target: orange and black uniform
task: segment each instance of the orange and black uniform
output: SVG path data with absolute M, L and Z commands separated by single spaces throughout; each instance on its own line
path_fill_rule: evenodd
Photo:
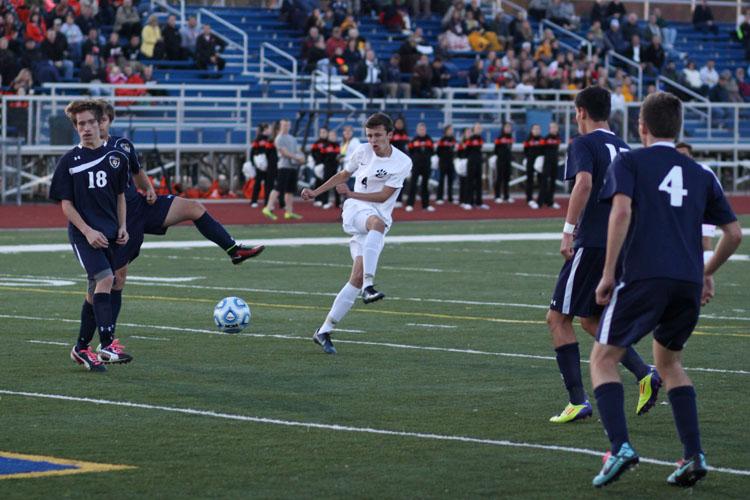
M 459 203 L 462 205 L 468 203 L 467 198 L 467 179 L 466 175 L 458 175 L 459 185 Z M 456 158 L 465 159 L 466 157 L 466 153 L 465 144 L 466 140 L 456 144 Z
M 545 154 L 545 139 L 540 136 L 534 136 L 530 135 L 524 143 L 524 153 L 526 161 L 526 199 L 527 203 L 533 200 L 533 192 L 535 172 L 534 165 L 536 158 Z
M 324 152 L 328 144 L 328 139 L 319 139 L 311 145 L 310 151 L 315 165 L 323 164 Z M 320 187 L 325 181 L 325 175 L 323 180 L 316 177 L 316 188 Z M 315 200 L 324 203 L 323 199 L 323 195 L 321 194 Z M 328 197 L 327 192 L 325 197 L 327 202 Z
M 544 151 L 544 167 L 539 179 L 539 192 L 538 203 L 540 207 L 543 205 L 552 206 L 554 202 L 555 183 L 557 178 L 557 171 L 559 155 L 559 148 L 561 141 L 559 134 L 548 134 L 545 139 Z
M 274 185 L 276 177 L 278 158 L 278 154 L 273 142 L 265 135 L 261 134 L 253 141 L 251 151 L 251 161 L 256 168 L 256 176 L 251 199 L 251 203 L 257 203 L 262 183 L 264 187 L 265 204 L 267 204 L 270 193 Z M 265 154 L 267 161 L 267 168 L 265 172 L 258 169 L 254 162 L 254 156 Z
M 405 128 L 395 128 L 393 134 L 390 144 L 398 149 L 408 155 L 408 144 L 410 139 Z M 397 198 L 397 202 L 401 202 L 403 193 L 406 190 L 402 189 L 398 192 Z
M 508 134 L 503 133 L 495 139 L 495 154 L 497 159 L 496 168 L 496 177 L 494 187 L 495 198 L 500 199 L 509 200 L 509 185 L 511 169 L 513 137 L 512 133 Z
M 453 188 L 455 173 L 453 162 L 455 155 L 456 141 L 454 136 L 443 136 L 437 143 L 436 151 L 439 161 L 439 179 L 437 195 L 437 200 L 442 200 L 444 193 L 447 195 L 447 200 L 449 203 L 453 201 Z
M 341 149 L 339 143 L 330 141 L 327 141 L 326 147 L 322 151 L 322 162 L 324 166 L 324 178 L 322 182 L 325 182 L 337 173 L 339 165 L 339 157 L 341 153 Z M 326 205 L 329 201 L 329 190 L 321 195 L 321 201 Z M 333 189 L 335 197 L 335 206 L 338 207 L 341 205 L 341 201 L 339 193 Z
M 482 206 L 482 152 L 483 140 L 480 134 L 474 134 L 464 141 L 464 149 L 467 160 L 466 193 L 466 203 L 477 206 Z
M 431 171 L 431 158 L 434 153 L 434 143 L 429 135 L 420 136 L 416 135 L 408 145 L 409 154 L 412 160 L 412 168 L 408 200 L 407 204 L 413 207 L 415 202 L 416 197 L 417 179 L 421 177 L 420 188 L 420 195 L 423 209 L 429 207 L 429 191 L 428 187 Z

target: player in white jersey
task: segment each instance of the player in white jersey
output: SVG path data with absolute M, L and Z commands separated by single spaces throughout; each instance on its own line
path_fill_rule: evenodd
M 713 239 L 716 233 L 716 226 L 711 224 L 702 224 L 702 244 L 704 252 L 704 262 L 706 265 L 713 255 Z M 680 142 L 675 145 L 675 149 L 682 154 L 692 159 L 693 159 L 693 147 L 689 144 L 684 142 Z M 700 163 L 705 169 L 709 169 L 709 167 Z
M 328 355 L 337 353 L 330 338 L 332 329 L 350 310 L 361 290 L 363 302 L 367 304 L 383 299 L 385 295 L 374 288 L 373 283 L 379 257 L 384 244 L 384 237 L 392 223 L 392 213 L 398 194 L 411 170 L 412 162 L 408 156 L 390 145 L 394 127 L 389 115 L 377 112 L 367 119 L 364 126 L 368 142 L 354 151 L 342 170 L 316 189 L 305 188 L 301 193 L 303 200 L 313 200 L 319 195 L 335 187 L 339 193 L 346 196 L 342 215 L 344 231 L 351 235 L 350 248 L 353 264 L 349 280 L 336 297 L 323 325 L 315 331 L 313 339 Z M 347 182 L 353 175 L 355 179 L 354 192 L 349 189 Z

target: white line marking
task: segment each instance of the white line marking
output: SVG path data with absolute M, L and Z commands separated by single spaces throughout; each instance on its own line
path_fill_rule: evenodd
M 333 331 L 335 332 L 354 333 L 360 334 L 367 333 L 363 330 L 353 329 L 346 329 L 334 328 Z
M 129 402 L 50 394 L 0 389 L 0 394 L 25 397 L 69 401 L 149 410 L 153 410 L 195 416 L 201 416 L 222 419 L 292 427 L 390 436 L 442 441 L 458 442 L 505 447 L 523 448 L 550 451 L 558 451 L 598 457 L 602 457 L 602 452 L 591 449 L 494 439 L 488 439 L 465 436 L 459 436 L 417 432 L 398 431 L 366 427 L 285 420 L 226 413 L 213 411 Z M 709 470 L 733 475 L 750 476 L 750 470 L 735 469 L 719 467 L 709 467 Z M 641 462 L 665 466 L 674 467 L 674 462 L 644 457 L 640 457 Z
M 448 325 L 432 324 L 412 323 L 406 323 L 406 326 L 422 327 L 429 328 L 435 328 L 454 329 L 458 326 Z
M 53 279 L 33 277 L 22 277 L 7 275 L 1 275 L 3 276 L 0 280 L 0 286 L 6 286 L 10 287 L 19 286 L 28 286 L 32 285 L 39 286 L 44 286 L 57 287 L 70 286 L 75 284 L 75 282 L 69 280 L 57 278 Z
M 202 276 L 180 277 L 157 277 L 135 276 L 128 275 L 128 281 L 158 282 L 178 283 L 183 282 L 190 282 L 204 279 L 206 278 Z
M 72 345 L 69 343 L 50 341 L 30 340 L 25 341 L 29 343 L 40 344 L 56 345 L 60 346 L 68 346 Z
M 463 354 L 528 359 L 532 359 L 556 361 L 556 357 L 550 356 L 486 351 L 428 346 L 422 346 L 384 342 L 336 339 L 336 343 L 343 343 L 411 350 L 417 350 Z M 245 333 L 229 334 L 213 330 L 183 327 L 163 326 L 159 325 L 118 322 L 118 326 L 124 326 L 157 330 L 231 336 L 239 336 L 257 338 L 270 338 L 308 342 L 310 337 L 281 334 Z M 0 314 L 0 318 L 32 320 L 37 321 L 50 321 L 72 323 L 79 324 L 80 320 L 57 318 L 46 318 L 15 315 Z M 685 370 L 714 373 L 745 375 L 750 375 L 750 371 L 692 367 L 685 367 Z M 585 364 L 588 360 L 580 360 Z
M 144 340 L 163 341 L 167 341 L 172 340 L 168 338 L 158 337 L 150 337 L 142 336 L 130 335 L 132 336 L 128 336 L 128 338 Z
M 549 274 L 533 273 L 529 273 L 518 272 L 514 273 L 511 273 L 515 276 L 528 277 L 533 277 L 552 278 L 557 278 L 557 276 L 555 275 Z
M 744 254 L 736 254 L 729 257 L 729 260 L 736 261 L 750 261 L 750 255 Z

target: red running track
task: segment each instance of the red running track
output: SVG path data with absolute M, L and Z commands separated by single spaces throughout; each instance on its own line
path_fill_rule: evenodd
M 523 218 L 563 218 L 567 204 L 567 198 L 560 197 L 556 201 L 561 205 L 561 209 L 542 208 L 537 210 L 530 209 L 520 198 L 512 204 L 496 204 L 488 199 L 489 210 L 476 209 L 463 211 L 459 206 L 450 204 L 435 206 L 436 212 L 429 212 L 417 207 L 410 214 L 402 208 L 394 210 L 393 219 L 399 221 L 516 219 Z M 294 206 L 296 212 L 304 216 L 301 221 L 288 221 L 283 219 L 283 211 L 277 210 L 278 220 L 274 222 L 264 217 L 259 208 L 251 208 L 246 200 L 228 202 L 205 202 L 206 206 L 214 218 L 227 225 L 324 223 L 340 221 L 340 210 L 334 208 L 327 210 L 313 206 L 310 202 L 296 202 Z M 67 223 L 59 205 L 51 203 L 30 203 L 21 205 L 0 205 L 0 229 L 35 228 L 59 228 L 66 227 Z M 730 196 L 730 201 L 737 214 L 750 214 L 750 196 Z

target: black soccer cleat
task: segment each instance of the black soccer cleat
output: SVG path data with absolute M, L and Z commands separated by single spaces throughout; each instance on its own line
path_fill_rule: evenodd
M 101 344 L 97 346 L 96 352 L 99 361 L 105 364 L 126 364 L 132 361 L 133 357 L 129 354 L 125 352 L 124 347 L 119 341 L 118 339 L 115 339 L 107 346 L 103 348 Z
M 699 453 L 688 459 L 683 459 L 678 462 L 677 468 L 667 479 L 667 483 L 674 486 L 685 487 L 691 487 L 706 476 L 708 471 L 708 467 L 703 453 Z
M 236 265 L 240 264 L 246 260 L 255 257 L 261 253 L 265 249 L 265 245 L 261 245 L 254 247 L 246 247 L 240 244 L 238 244 L 230 257 L 233 264 Z
M 319 329 L 315 331 L 313 337 L 313 341 L 322 347 L 325 353 L 330 354 L 336 354 L 336 350 L 332 342 L 330 337 L 330 333 L 319 333 Z
M 82 365 L 88 370 L 94 372 L 106 372 L 106 368 L 102 362 L 98 358 L 96 354 L 88 346 L 82 349 L 74 346 L 71 351 L 70 354 L 71 359 L 80 365 Z
M 364 304 L 369 304 L 380 300 L 384 298 L 385 294 L 376 290 L 375 290 L 373 286 L 367 286 L 362 292 L 362 296 Z

